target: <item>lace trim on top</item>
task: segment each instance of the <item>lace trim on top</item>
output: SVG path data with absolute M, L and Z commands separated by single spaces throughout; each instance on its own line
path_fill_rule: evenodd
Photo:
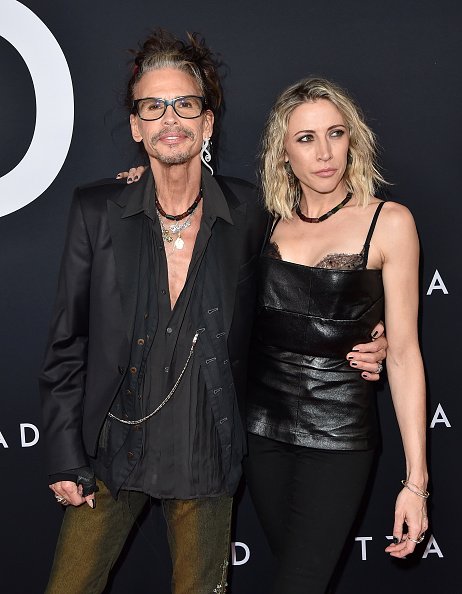
M 315 268 L 348 270 L 351 269 L 355 270 L 364 268 L 364 246 L 362 250 L 359 254 L 336 253 L 328 254 L 323 258 L 314 266 Z M 279 248 L 276 242 L 269 242 L 264 252 L 264 255 L 277 259 L 282 260 Z

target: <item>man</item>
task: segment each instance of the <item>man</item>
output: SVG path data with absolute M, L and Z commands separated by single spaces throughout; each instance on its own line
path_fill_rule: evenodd
M 240 478 L 245 436 L 237 403 L 245 393 L 247 355 L 255 303 L 255 269 L 269 220 L 257 202 L 254 186 L 239 180 L 214 177 L 201 165 L 201 153 L 207 161 L 208 146 L 221 103 L 221 86 L 211 51 L 193 35 L 185 44 L 162 30 L 148 39 L 138 53 L 128 91 L 132 137 L 143 144 L 151 169 L 136 186 L 106 181 L 77 190 L 73 201 L 49 345 L 40 381 L 42 395 L 51 487 L 58 501 L 67 506 L 47 593 L 101 592 L 135 519 L 150 496 L 161 500 L 166 518 L 173 565 L 172 591 L 176 594 L 224 593 L 226 588 L 232 497 Z M 369 364 L 360 362 L 361 354 L 354 354 L 361 367 L 372 372 L 384 353 L 378 351 Z

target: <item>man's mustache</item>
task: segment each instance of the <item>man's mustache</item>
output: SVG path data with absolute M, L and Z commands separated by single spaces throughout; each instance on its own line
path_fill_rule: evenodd
M 194 132 L 186 128 L 179 126 L 172 128 L 165 128 L 156 133 L 151 136 L 151 144 L 154 144 L 163 136 L 171 134 L 174 135 L 180 133 L 192 140 L 194 140 L 195 136 Z

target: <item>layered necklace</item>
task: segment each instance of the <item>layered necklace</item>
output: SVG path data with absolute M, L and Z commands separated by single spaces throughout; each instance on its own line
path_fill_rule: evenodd
M 183 219 L 192 214 L 200 202 L 202 198 L 202 188 L 200 188 L 198 194 L 193 202 L 186 211 L 178 215 L 171 215 L 166 213 L 162 207 L 158 198 L 156 194 L 155 201 L 156 207 L 159 213 L 166 219 L 175 221 L 179 221 Z
M 195 211 L 194 211 L 181 223 L 177 222 L 166 227 L 162 220 L 160 211 L 157 210 L 157 212 L 161 228 L 162 235 L 163 241 L 169 244 L 172 244 L 173 250 L 179 250 L 183 249 L 184 245 L 184 241 L 180 233 L 191 225 L 191 219 Z M 173 236 L 177 234 L 176 238 Z
M 193 203 L 190 205 L 186 211 L 178 215 L 171 215 L 166 213 L 162 207 L 157 196 L 155 199 L 156 209 L 161 228 L 162 236 L 163 240 L 168 244 L 172 244 L 172 252 L 176 250 L 182 250 L 184 246 L 184 241 L 180 234 L 191 225 L 191 220 L 202 198 L 202 187 Z M 169 221 L 173 221 L 175 222 L 167 226 L 164 224 L 161 217 L 163 217 Z
M 341 209 L 350 201 L 352 197 L 352 193 L 350 191 L 343 200 L 329 211 L 319 217 L 306 217 L 301 211 L 300 207 L 300 203 L 296 205 L 295 209 L 296 213 L 302 221 L 309 223 L 319 223 L 325 220 L 337 212 Z

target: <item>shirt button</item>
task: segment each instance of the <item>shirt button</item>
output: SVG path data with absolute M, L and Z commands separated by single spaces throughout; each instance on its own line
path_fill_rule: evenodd
M 168 373 L 169 369 L 168 365 L 167 367 L 164 368 L 164 372 L 167 373 Z
M 133 431 L 140 431 L 141 429 L 141 425 L 139 424 L 133 426 Z
M 147 313 L 144 314 L 144 319 L 148 319 L 149 318 L 149 314 Z
M 134 456 L 134 453 L 130 451 L 127 453 L 127 457 L 130 461 Z
M 141 338 L 137 340 L 137 344 L 140 346 L 143 346 L 145 343 L 144 339 Z
M 170 334 L 174 331 L 173 330 L 171 327 L 167 327 L 166 331 L 169 335 Z
M 137 368 L 133 366 L 131 367 L 130 368 L 130 373 L 134 375 L 135 373 L 136 375 L 137 369 Z
M 166 290 L 164 289 L 162 289 L 161 292 L 164 296 L 166 294 Z
M 129 396 L 131 396 L 132 395 L 132 391 L 129 389 L 126 390 L 126 395 Z

